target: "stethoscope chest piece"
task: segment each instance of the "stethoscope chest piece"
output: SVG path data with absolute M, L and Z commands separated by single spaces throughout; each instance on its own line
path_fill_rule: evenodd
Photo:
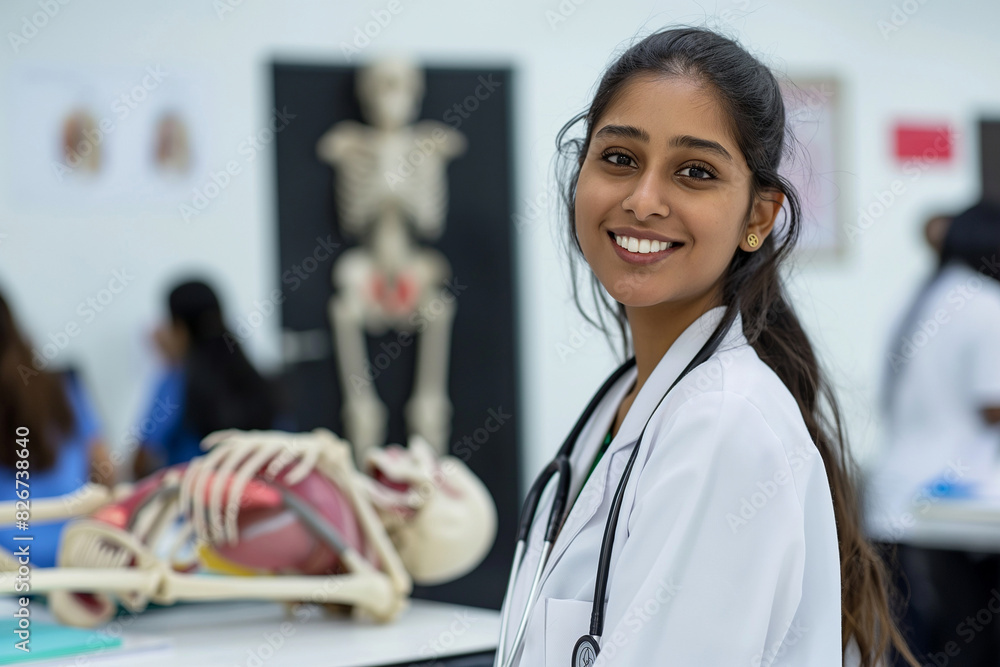
M 595 663 L 600 650 L 597 640 L 592 635 L 583 635 L 578 640 L 573 650 L 571 667 L 590 667 Z

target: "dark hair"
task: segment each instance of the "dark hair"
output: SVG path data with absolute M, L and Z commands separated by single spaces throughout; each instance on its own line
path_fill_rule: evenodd
M 29 428 L 29 464 L 32 470 L 45 471 L 55 464 L 58 448 L 64 437 L 71 433 L 76 426 L 76 421 L 61 378 L 56 374 L 34 367 L 30 346 L 20 332 L 6 300 L 0 294 L 0 465 L 13 469 L 19 459 L 17 455 L 16 428 L 23 427 Z
M 276 410 L 275 397 L 272 387 L 257 371 L 245 356 L 237 340 L 226 328 L 218 298 L 210 286 L 203 281 L 193 280 L 177 285 L 168 296 L 169 310 L 174 323 L 183 325 L 189 335 L 189 346 L 184 361 L 186 373 L 185 396 L 185 424 L 200 437 L 217 430 L 232 428 L 247 430 L 272 428 Z
M 894 335 L 887 360 L 887 367 L 882 388 L 882 408 L 887 412 L 891 409 L 900 369 L 907 358 L 905 347 L 908 337 L 915 332 L 924 304 L 932 289 L 939 281 L 945 268 L 954 265 L 963 265 L 979 272 L 986 278 L 1000 281 L 1000 262 L 996 259 L 1000 251 L 1000 205 L 986 201 L 980 201 L 952 219 L 943 240 L 937 263 L 931 275 L 924 282 L 911 302 Z
M 627 49 L 604 73 L 589 109 L 570 120 L 559 132 L 556 143 L 562 160 L 563 200 L 568 216 L 569 243 L 583 256 L 575 231 L 575 195 L 581 168 L 596 124 L 633 78 L 642 75 L 693 78 L 712 90 L 730 122 L 730 130 L 752 174 L 746 221 L 754 200 L 775 191 L 785 195 L 786 226 L 782 234 L 770 233 L 755 252 L 736 251 L 723 278 L 722 297 L 726 310 L 721 323 L 732 322 L 737 312 L 741 315 L 745 337 L 761 359 L 777 374 L 795 398 L 804 421 L 822 457 L 830 484 L 837 526 L 842 580 L 842 649 L 853 637 L 861 651 L 861 667 L 871 667 L 893 647 L 914 667 L 919 667 L 894 621 L 889 602 L 892 592 L 884 563 L 862 533 L 858 498 L 855 489 L 857 466 L 847 449 L 837 401 L 819 366 L 814 350 L 791 306 L 778 272 L 798 238 L 801 214 L 799 200 L 791 183 L 777 172 L 784 152 L 792 146 L 791 129 L 786 127 L 781 88 L 771 71 L 734 41 L 702 28 L 678 28 L 653 33 Z M 625 306 L 609 300 L 595 274 L 590 285 L 599 314 L 596 322 L 584 312 L 577 287 L 576 268 L 571 268 L 574 299 L 584 317 L 611 337 L 601 310 L 608 309 L 617 322 L 626 357 L 630 346 Z M 584 138 L 566 138 L 569 130 L 581 120 L 586 122 Z

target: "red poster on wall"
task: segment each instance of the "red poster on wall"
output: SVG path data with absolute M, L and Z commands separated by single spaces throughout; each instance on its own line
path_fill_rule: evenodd
M 929 162 L 946 164 L 952 162 L 954 150 L 952 128 L 946 124 L 931 124 L 897 123 L 894 130 L 894 154 L 897 160 L 901 161 L 915 159 Z

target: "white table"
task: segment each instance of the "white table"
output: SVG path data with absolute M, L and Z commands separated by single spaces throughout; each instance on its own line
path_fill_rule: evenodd
M 436 659 L 495 650 L 499 633 L 499 612 L 489 610 L 413 599 L 394 623 L 382 625 L 329 615 L 320 607 L 306 606 L 288 614 L 281 604 L 264 602 L 233 602 L 177 605 L 169 608 L 153 608 L 135 616 L 121 616 L 106 627 L 111 634 L 121 633 L 124 647 L 78 657 L 23 663 L 33 667 L 124 667 L 128 666 L 175 667 L 367 667 L 413 662 L 433 665 Z M 33 620 L 52 620 L 38 599 L 32 606 Z M 6 614 L 13 600 L 0 598 L 0 613 Z
M 939 500 L 921 510 L 914 510 L 914 524 L 906 528 L 898 541 L 915 546 L 930 548 L 1000 553 L 1000 506 L 995 501 L 955 500 Z

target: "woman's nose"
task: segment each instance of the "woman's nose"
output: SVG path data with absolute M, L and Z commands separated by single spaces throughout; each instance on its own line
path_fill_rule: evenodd
M 638 220 L 642 221 L 653 215 L 664 217 L 668 216 L 670 211 L 664 195 L 666 189 L 651 169 L 639 178 L 632 192 L 621 204 L 624 209 L 633 213 Z

